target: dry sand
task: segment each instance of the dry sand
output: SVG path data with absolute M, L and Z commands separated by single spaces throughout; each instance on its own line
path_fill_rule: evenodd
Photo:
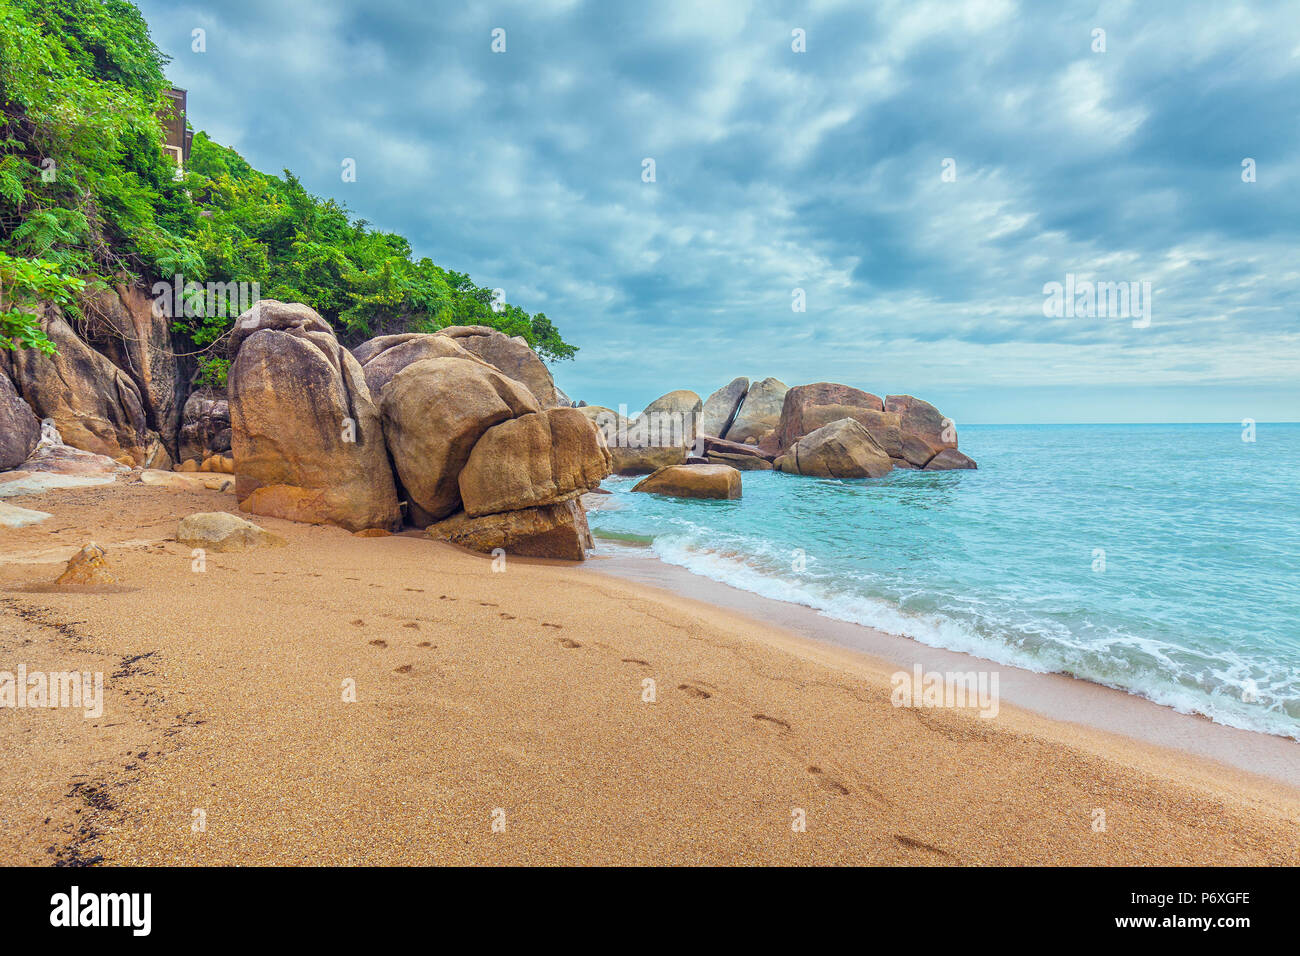
M 120 483 L 11 500 L 55 516 L 23 530 L 0 530 L 0 670 L 100 670 L 106 677 L 106 712 L 96 720 L 70 710 L 0 711 L 5 773 L 0 788 L 0 864 L 102 861 L 107 864 L 426 864 L 451 863 L 1300 864 L 1300 790 L 1195 757 L 1004 706 L 994 721 L 963 712 L 893 708 L 886 666 L 879 661 L 655 588 L 572 566 L 512 559 L 499 574 L 490 560 L 412 535 L 361 539 L 339 529 L 254 519 L 289 542 L 284 548 L 206 556 L 206 571 L 193 571 L 191 552 L 171 539 L 178 519 L 196 511 L 238 511 L 231 494 Z M 47 589 L 70 555 L 91 539 L 106 547 L 120 586 L 100 592 L 61 593 Z M 347 681 L 355 682 L 356 702 L 343 700 Z M 791 828 L 801 810 L 807 831 Z M 650 679 L 656 702 L 642 700 Z

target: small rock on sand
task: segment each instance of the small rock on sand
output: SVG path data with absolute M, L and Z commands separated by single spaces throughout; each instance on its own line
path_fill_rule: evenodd
M 183 545 L 215 552 L 228 552 L 243 551 L 262 546 L 276 546 L 285 544 L 283 539 L 246 520 L 225 512 L 193 513 L 178 524 L 177 541 Z
M 61 585 L 104 585 L 117 583 L 115 577 L 109 572 L 104 549 L 91 541 L 70 559 L 65 570 L 54 583 Z

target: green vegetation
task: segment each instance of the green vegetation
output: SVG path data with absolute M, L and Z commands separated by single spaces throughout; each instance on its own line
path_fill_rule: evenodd
M 492 291 L 425 258 L 414 260 L 406 238 L 372 229 L 335 200 L 313 197 L 287 169 L 282 179 L 253 170 L 240 155 L 197 132 L 183 180 L 162 148 L 166 56 L 153 44 L 141 13 L 128 0 L 0 0 L 0 254 L 1 295 L 0 342 L 11 347 L 42 347 L 43 337 L 31 316 L 17 307 L 48 296 L 66 305 L 125 275 L 148 285 L 182 274 L 187 282 L 258 282 L 262 297 L 308 303 L 333 324 L 346 343 L 395 331 L 433 331 L 450 325 L 481 324 L 523 337 L 545 360 L 567 359 L 576 353 L 546 316 L 492 300 Z M 216 345 L 199 364 L 204 382 L 223 382 L 226 362 L 218 343 L 234 316 L 178 317 L 175 325 L 201 347 Z

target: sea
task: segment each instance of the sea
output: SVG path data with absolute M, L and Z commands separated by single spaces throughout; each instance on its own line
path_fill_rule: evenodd
M 1033 671 L 1066 673 L 1231 726 L 1300 740 L 1300 423 L 1109 425 L 966 425 L 960 432 L 960 448 L 980 464 L 977 470 L 938 472 L 896 470 L 882 479 L 828 480 L 761 471 L 743 472 L 743 497 L 732 501 L 676 499 L 631 492 L 639 478 L 607 478 L 611 507 L 588 514 L 597 539 L 644 545 L 663 561 L 747 591 L 814 609 L 824 615 Z

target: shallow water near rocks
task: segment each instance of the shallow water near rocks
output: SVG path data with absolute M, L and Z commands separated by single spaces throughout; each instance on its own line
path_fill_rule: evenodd
M 881 480 L 834 481 L 755 471 L 743 474 L 744 497 L 736 501 L 682 500 L 630 492 L 638 478 L 606 480 L 622 507 L 589 514 L 596 537 L 647 542 L 660 559 L 754 593 L 815 608 L 824 614 L 1031 670 L 1065 673 L 1106 684 L 1224 724 L 1300 739 L 1300 424 L 1258 424 L 1255 443 L 1243 441 L 1239 425 L 965 426 L 960 447 L 979 462 L 979 470 L 930 473 L 897 470 Z

